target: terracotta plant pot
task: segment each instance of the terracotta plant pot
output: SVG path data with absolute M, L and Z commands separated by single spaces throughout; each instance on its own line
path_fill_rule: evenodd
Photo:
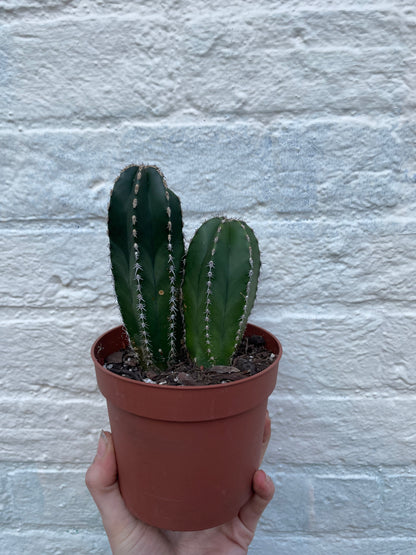
M 156 527 L 172 530 L 197 530 L 209 528 L 231 520 L 252 494 L 252 477 L 259 465 L 264 424 L 268 398 L 275 386 L 279 361 L 282 353 L 281 345 L 275 337 L 261 328 L 248 324 L 246 334 L 264 336 L 267 348 L 277 355 L 270 366 L 256 375 L 227 384 L 203 386 L 172 386 L 148 384 L 118 376 L 102 366 L 106 356 L 127 346 L 127 339 L 121 325 L 104 334 L 94 343 L 91 353 L 95 366 L 98 385 L 106 399 L 116 454 L 121 492 L 130 511 L 141 520 Z

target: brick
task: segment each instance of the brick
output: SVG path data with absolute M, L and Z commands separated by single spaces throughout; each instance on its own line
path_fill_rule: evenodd
M 5 154 L 5 162 L 2 169 L 5 183 L 5 201 L 1 206 L 0 219 L 14 219 L 38 218 L 58 222 L 74 219 L 82 220 L 93 217 L 105 218 L 111 187 L 121 169 L 132 163 L 157 163 L 165 174 L 169 185 L 181 198 L 184 211 L 211 214 L 232 209 L 236 213 L 254 208 L 263 195 L 258 188 L 258 168 L 270 165 L 272 161 L 268 137 L 259 126 L 238 125 L 229 127 L 210 125 L 197 128 L 193 125 L 159 126 L 133 126 L 116 133 L 108 130 L 81 132 L 32 132 L 29 137 L 12 133 L 0 134 L 0 145 Z M 231 174 L 229 170 L 229 157 L 232 152 L 235 168 Z M 274 178 L 269 174 L 262 178 L 266 183 Z M 87 143 L 94 156 L 84 148 Z
M 62 419 L 66 422 L 71 422 L 74 432 L 88 432 L 102 414 L 105 401 L 98 392 L 94 395 L 90 395 L 89 399 L 74 399 L 58 401 L 52 401 L 49 403 L 45 403 L 42 398 L 27 398 L 23 396 L 8 400 L 3 398 L 1 411 L 5 429 L 8 429 L 10 425 L 26 433 L 34 431 L 53 431 L 58 432 L 62 426 Z M 74 416 L 81 413 L 85 418 L 81 419 L 77 418 L 74 421 Z
M 381 522 L 382 504 L 381 486 L 379 480 L 363 476 L 316 476 L 313 480 L 313 496 L 310 523 L 310 530 L 317 532 L 329 532 L 352 531 L 356 533 L 368 534 L 369 530 L 380 527 Z
M 57 232 L 35 232 L 27 234 L 0 234 L 0 246 L 1 256 L 9 268 L 0 283 L 0 289 L 4 304 L 19 308 L 23 306 L 49 308 L 53 307 L 108 306 L 114 303 L 112 280 L 108 257 L 108 242 L 104 225 L 94 232 L 83 229 L 68 229 Z
M 115 157 L 109 154 L 110 142 L 116 138 L 109 132 L 106 145 L 97 138 L 97 134 L 87 135 L 76 133 L 56 133 L 47 131 L 41 134 L 35 133 L 29 136 L 18 134 L 0 134 L 0 146 L 7 161 L 2 168 L 2 174 L 5 185 L 5 202 L 1 209 L 0 220 L 11 220 L 38 219 L 59 222 L 66 220 L 93 218 L 105 216 L 111 188 L 119 170 L 128 165 L 128 161 L 119 161 L 113 165 L 108 161 Z M 87 141 L 95 151 L 94 157 L 88 156 L 85 147 Z
M 392 475 L 389 467 L 384 470 L 380 468 L 362 467 L 354 472 L 348 467 L 332 467 L 332 474 L 325 474 L 324 466 L 317 467 L 299 466 L 294 473 L 292 464 L 278 465 L 279 471 L 274 464 L 264 469 L 272 476 L 276 489 L 276 494 L 261 519 L 261 534 L 273 535 L 297 533 L 302 534 L 335 534 L 343 532 L 350 535 L 376 536 L 381 531 L 397 535 L 411 534 L 415 527 L 415 518 L 413 508 L 415 501 L 414 484 L 416 476 L 407 474 Z M 331 472 L 331 468 L 327 466 L 327 471 Z M 361 473 L 364 468 L 366 473 Z
M 68 527 L 77 527 L 88 528 L 101 527 L 98 511 L 85 485 L 85 470 L 45 470 L 33 468 L 25 468 L 13 472 L 10 476 L 13 500 L 13 511 L 14 523 L 21 525 L 52 527 L 56 525 Z
M 349 393 L 360 394 L 372 393 L 382 395 L 406 394 L 410 396 L 415 393 L 416 385 L 412 369 L 416 364 L 413 342 L 415 331 L 415 314 L 392 309 L 385 313 L 371 309 L 358 311 L 353 308 L 349 310 L 342 309 L 310 310 L 299 312 L 295 309 L 290 312 L 278 305 L 271 307 L 260 302 L 254 310 L 250 320 L 274 333 L 283 345 L 283 357 L 279 365 L 279 372 L 276 391 L 280 394 L 305 395 L 344 395 Z
M 80 19 L 103 16 L 119 16 L 131 15 L 138 8 L 137 3 L 133 0 L 126 0 L 121 4 L 116 0 L 109 0 L 104 3 L 97 3 L 84 5 L 80 2 L 63 2 L 60 0 L 0 0 L 0 14 L 2 17 L 2 21 L 7 21 L 13 23 L 17 20 L 25 18 L 38 18 L 47 17 L 50 19 L 64 17 L 72 17 Z M 155 2 L 151 0 L 142 0 L 140 8 L 146 7 L 146 16 L 150 13 L 154 13 L 159 15 L 167 12 L 174 0 L 163 0 L 163 2 Z
M 266 536 L 258 534 L 250 547 L 249 553 L 255 555 L 282 555 L 361 555 L 365 553 L 373 555 L 390 555 L 394 554 L 407 555 L 414 555 L 414 551 L 415 541 L 414 537 L 384 537 L 386 536 L 367 538 L 348 538 L 340 537 L 340 535 L 326 537 L 296 536 Z
M 272 145 L 273 155 L 280 172 L 308 172 L 321 183 L 335 176 L 339 177 L 343 176 L 348 182 L 351 174 L 359 172 L 399 170 L 402 155 L 401 146 L 401 139 L 390 125 L 372 125 L 365 119 L 360 121 L 357 117 L 357 121 L 336 122 L 332 121 L 306 123 L 285 124 L 273 131 Z
M 11 504 L 10 482 L 9 477 L 6 470 L 2 464 L 0 467 L 1 472 L 0 477 L 0 524 L 3 526 L 11 521 L 13 517 L 12 513 Z
M 2 443 L 2 461 L 16 462 L 65 463 L 77 463 L 90 464 L 95 454 L 99 433 L 102 428 L 109 429 L 108 418 L 105 400 L 98 392 L 94 398 L 75 400 L 64 402 L 57 402 L 51 399 L 39 398 L 27 398 L 14 396 L 7 399 L 2 398 L 0 412 L 3 424 Z
M 176 29 L 164 19 L 138 16 L 134 19 L 109 18 L 97 19 L 61 19 L 48 23 L 21 23 L 13 28 L 13 47 L 10 53 L 10 62 L 13 68 L 13 86 L 10 92 L 8 107 L 14 121 L 32 120 L 52 125 L 61 118 L 74 121 L 97 120 L 108 117 L 115 118 L 143 117 L 150 114 L 161 116 L 173 111 L 177 99 L 179 70 Z M 152 75 L 151 79 L 144 79 L 143 75 Z M 41 66 L 33 60 L 42 60 Z
M 270 303 L 274 298 L 284 300 L 286 306 L 293 304 L 299 310 L 305 303 L 322 307 L 323 303 L 330 302 L 349 304 L 378 301 L 409 302 L 415 298 L 415 292 L 412 286 L 412 277 L 415 260 L 413 254 L 413 224 L 406 225 L 392 224 L 389 231 L 387 222 L 379 225 L 370 221 L 354 226 L 344 221 L 334 226 L 298 222 L 286 225 L 265 226 L 259 223 L 256 227 L 261 249 L 264 269 L 259 290 L 259 299 L 267 298 Z
M 0 386 L 3 393 L 7 391 L 11 395 L 32 395 L 38 398 L 49 396 L 56 400 L 66 400 L 96 393 L 97 387 L 93 364 L 89 352 L 94 341 L 105 331 L 121 323 L 117 310 L 110 312 L 97 310 L 83 315 L 81 311 L 76 318 L 66 311 L 58 320 L 53 312 L 48 317 L 31 317 L 13 321 L 4 319 L 0 324 L 0 333 L 2 340 L 0 349 L 3 365 L 3 369 L 0 378 Z M 25 347 L 16 349 L 16 345 Z M 53 343 L 50 342 L 53 334 Z
M 318 12 L 329 10 L 334 11 L 334 4 L 332 0 L 310 0 L 306 5 L 304 0 L 282 0 L 279 4 L 282 8 L 290 13 L 297 12 Z M 219 13 L 223 9 L 224 5 L 220 0 L 214 0 L 208 5 L 202 0 L 181 0 L 175 4 L 182 9 L 186 13 L 194 15 L 201 15 L 205 12 L 209 16 L 214 9 Z M 368 12 L 369 3 L 362 0 L 344 0 L 341 11 L 347 8 L 352 11 L 363 9 Z M 247 14 L 247 3 L 243 0 L 231 0 L 227 6 L 226 12 L 228 15 L 231 8 L 235 14 Z M 411 0 L 394 0 L 394 8 L 406 8 L 405 13 L 413 13 L 414 5 Z M 269 10 L 272 14 L 276 9 L 276 3 L 272 0 L 260 0 L 256 4 L 256 10 L 263 8 Z M 242 11 L 244 7 L 246 11 Z
M 384 507 L 383 514 L 383 526 L 397 531 L 404 534 L 414 534 L 416 527 L 416 515 L 414 509 L 416 505 L 416 475 L 407 475 L 395 475 L 387 476 L 384 481 L 383 496 Z
M 205 113 L 218 114 L 235 113 L 239 114 L 306 113 L 342 115 L 347 112 L 357 114 L 380 113 L 397 115 L 397 106 L 406 106 L 408 95 L 407 87 L 404 83 L 406 72 L 401 53 L 395 48 L 387 49 L 315 49 L 303 48 L 284 51 L 278 46 L 266 50 L 252 49 L 248 41 L 242 40 L 240 35 L 226 50 L 220 42 L 218 48 L 207 31 L 209 43 L 201 55 L 188 51 L 183 62 L 187 70 L 184 81 L 184 92 L 190 104 Z M 201 35 L 199 26 L 194 33 Z M 229 82 L 234 85 L 230 91 Z
M 12 46 L 10 34 L 3 25 L 0 37 L 0 106 L 6 107 L 8 100 L 7 92 L 12 80 L 13 72 L 13 67 L 11 61 Z M 8 110 L 2 116 L 9 115 Z
M 202 11 L 202 17 L 191 17 L 185 28 L 184 39 L 187 51 L 197 55 L 205 55 L 213 48 L 220 52 L 226 53 L 241 48 L 241 37 L 245 37 L 245 47 L 250 48 L 252 52 L 260 52 L 264 50 L 293 50 L 302 45 L 308 48 L 319 48 L 346 49 L 402 46 L 413 41 L 410 22 L 408 17 L 402 19 L 400 13 L 393 9 L 380 8 L 356 9 L 309 9 L 291 10 L 289 6 L 285 7 L 283 2 L 279 10 L 267 8 L 262 10 L 258 5 L 252 10 L 246 8 L 245 12 L 235 9 L 230 11 L 228 27 L 218 25 L 219 15 L 211 10 Z
M 2 0 L 0 3 L 0 13 L 2 12 L 5 14 L 12 14 L 20 11 L 21 10 L 31 10 L 33 14 L 33 12 L 40 11 L 44 11 L 48 13 L 63 4 L 58 0 Z
M 415 318 L 414 314 L 403 311 L 399 314 L 387 313 L 382 326 L 383 345 L 381 364 L 383 379 L 389 382 L 391 386 L 400 391 L 410 393 L 416 391 L 416 378 L 414 372 L 414 368 L 416 368 L 416 354 L 414 346 L 415 328 Z
M 397 139 L 400 147 L 401 157 L 401 175 L 403 178 L 403 186 L 401 187 L 402 201 L 403 206 L 406 205 L 409 210 L 404 213 L 414 214 L 416 209 L 416 189 L 415 185 L 416 181 L 416 160 L 414 154 L 414 147 L 416 140 L 416 130 L 414 125 L 409 120 L 400 125 L 397 131 Z
M 328 215 L 341 218 L 350 215 L 354 217 L 370 214 L 374 217 L 380 217 L 394 214 L 394 209 L 400 210 L 405 204 L 403 196 L 411 195 L 409 189 L 403 185 L 403 181 L 397 179 L 393 171 L 385 170 L 380 172 L 353 171 L 349 174 L 341 176 L 330 176 L 327 181 L 319 185 L 317 189 L 317 213 Z M 404 210 L 410 214 L 410 207 Z
M 0 534 L 0 551 L 9 555 L 40 555 L 78 555 L 82 554 L 95 555 L 111 555 L 111 550 L 106 536 L 104 532 L 91 532 L 87 530 L 73 528 L 69 530 L 65 530 L 59 529 L 47 530 L 42 529 L 34 530 L 3 530 Z
M 392 125 L 372 126 L 364 122 L 357 123 L 338 122 L 316 123 L 301 122 L 265 128 L 255 124 L 221 125 L 181 125 L 135 126 L 117 133 L 107 130 L 76 132 L 55 131 L 33 132 L 29 134 L 0 133 L 0 146 L 6 156 L 2 169 L 5 188 L 0 220 L 25 219 L 45 219 L 60 223 L 67 220 L 83 221 L 92 217 L 105 218 L 111 186 L 121 169 L 132 162 L 156 162 L 164 172 L 171 188 L 181 195 L 184 214 L 199 214 L 201 218 L 224 212 L 236 216 L 253 213 L 255 218 L 275 220 L 305 214 L 314 217 L 366 216 L 389 215 L 394 211 L 411 215 L 413 206 L 414 188 L 407 174 L 400 170 L 404 167 L 411 169 L 410 147 L 412 136 L 407 128 L 397 133 Z M 85 147 L 86 142 L 95 154 L 92 158 Z M 230 159 L 234 170 L 229 172 Z
M 415 263 L 413 225 L 387 225 L 370 222 L 353 226 L 346 222 L 333 225 L 304 222 L 274 224 L 259 222 L 254 227 L 259 240 L 263 260 L 262 273 L 258 294 L 258 302 L 279 303 L 284 299 L 286 306 L 322 306 L 326 303 L 398 302 L 416 299 L 412 281 Z M 111 274 L 108 258 L 108 242 L 104 223 L 94 231 L 86 229 L 70 229 L 53 232 L 38 232 L 0 235 L 0 252 L 8 271 L 0 280 L 0 291 L 6 306 L 53 307 L 77 308 L 95 306 L 108 307 L 114 305 Z
M 183 44 L 177 36 L 176 29 L 159 17 L 147 16 L 145 26 L 140 15 L 135 19 L 110 18 L 80 19 L 61 19 L 52 24 L 38 23 L 26 28 L 24 22 L 10 30 L 13 35 L 9 66 L 13 68 L 13 85 L 3 99 L 5 113 L 7 97 L 9 121 L 32 121 L 53 124 L 56 118 L 73 120 L 159 116 L 174 112 L 177 104 L 214 113 L 234 112 L 251 113 L 326 111 L 338 114 L 348 111 L 366 114 L 372 112 L 397 114 L 398 106 L 406 106 L 411 100 L 404 81 L 409 70 L 397 48 L 404 29 L 395 12 L 353 12 L 340 11 L 327 14 L 300 14 L 295 18 L 290 14 L 256 14 L 248 21 L 235 20 L 233 33 L 220 34 L 217 18 L 187 23 Z M 32 59 L 44 59 L 40 72 Z M 282 35 L 286 49 L 274 38 Z M 113 48 L 113 36 L 119 37 L 117 47 Z M 96 51 L 101 53 L 101 65 L 96 60 Z M 339 48 L 338 36 L 343 38 L 343 49 Z M 293 35 L 285 40 L 288 27 Z M 113 83 L 117 83 L 117 94 L 113 94 Z M 230 80 L 235 84 L 232 90 L 227 87 Z M 345 44 L 345 37 L 350 37 L 352 42 Z M 242 35 L 253 39 L 241 41 Z M 153 79 L 142 79 L 150 73 Z M 293 95 L 293 82 L 297 91 Z
M 371 398 L 372 395 L 340 398 L 320 398 L 303 396 L 299 398 L 279 398 L 278 389 L 269 400 L 269 409 L 273 423 L 273 435 L 266 457 L 267 464 L 285 463 L 300 464 L 405 465 L 414 463 L 414 433 L 413 419 L 414 401 L 412 397 L 384 398 Z
M 358 314 L 354 309 L 326 311 L 325 314 L 309 312 L 288 314 L 285 309 L 284 316 L 277 306 L 274 310 L 274 320 L 261 318 L 262 311 L 260 307 L 258 311 L 259 317 L 258 322 L 276 335 L 282 343 L 284 355 L 279 365 L 279 372 L 276 391 L 280 394 L 318 396 L 334 394 L 343 396 L 345 392 L 364 393 L 370 391 L 381 391 L 390 386 L 394 387 L 395 383 L 383 368 L 381 360 L 384 344 L 384 336 L 382 332 L 383 317 L 371 312 Z M 398 314 L 392 317 L 398 326 L 402 315 Z
M 273 464 L 267 471 L 271 476 L 274 482 L 276 490 L 275 496 L 262 517 L 261 522 L 261 533 L 267 535 L 283 533 L 304 532 L 308 530 L 309 522 L 310 505 L 313 492 L 312 480 L 305 474 L 291 472 L 282 474 L 273 472 Z

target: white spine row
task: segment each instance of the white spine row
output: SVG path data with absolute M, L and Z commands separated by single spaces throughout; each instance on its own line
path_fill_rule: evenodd
M 241 340 L 243 334 L 245 330 L 245 326 L 248 316 L 249 300 L 250 296 L 250 292 L 252 285 L 252 281 L 254 270 L 254 265 L 252 253 L 252 248 L 250 238 L 246 227 L 243 222 L 239 222 L 244 232 L 248 243 L 249 255 L 249 265 L 250 267 L 248 276 L 249 276 L 247 283 L 245 295 L 245 303 L 243 309 L 243 313 L 240 319 L 239 327 L 237 332 L 236 339 L 234 347 L 234 351 L 236 350 Z
M 153 362 L 153 359 L 150 340 L 147 328 L 146 315 L 146 308 L 141 285 L 142 278 L 141 274 L 142 268 L 140 265 L 139 260 L 140 255 L 139 248 L 137 241 L 136 216 L 132 214 L 132 221 L 134 242 L 133 247 L 134 247 L 135 265 L 134 267 L 137 292 L 137 304 L 136 306 L 139 318 L 139 323 L 141 330 L 141 334 L 143 338 L 142 345 L 144 358 L 147 366 L 151 366 Z M 141 171 L 140 168 L 136 177 L 136 182 L 134 190 L 133 209 L 137 208 L 137 197 L 139 190 L 139 183 L 141 176 Z
M 211 317 L 211 308 L 210 310 L 212 291 L 211 287 L 212 283 L 212 279 L 214 274 L 213 270 L 215 265 L 214 262 L 214 258 L 219 237 L 222 229 L 222 224 L 226 221 L 225 217 L 220 223 L 217 229 L 211 254 L 211 258 L 208 263 L 206 298 L 205 309 L 205 340 L 207 349 L 207 353 L 212 363 L 215 364 L 215 360 L 212 354 L 211 347 L 210 329 Z
M 172 228 L 171 213 L 169 191 L 164 176 L 162 176 L 167 204 L 168 228 L 168 264 L 169 286 L 169 342 L 170 346 L 168 358 L 168 361 L 172 361 L 176 355 L 176 334 L 177 314 L 178 310 L 177 303 L 177 292 L 175 284 L 176 280 L 176 275 L 173 255 L 172 234 Z

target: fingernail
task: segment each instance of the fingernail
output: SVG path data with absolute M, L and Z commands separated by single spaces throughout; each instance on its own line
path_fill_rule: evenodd
M 269 484 L 272 484 L 273 482 L 272 478 L 266 473 L 265 474 L 266 479 Z
M 271 478 L 264 470 L 260 469 L 260 470 L 263 474 L 265 478 L 268 483 L 273 483 L 273 482 Z
M 97 455 L 99 458 L 103 458 L 105 456 L 107 449 L 108 444 L 108 440 L 106 435 L 102 429 L 101 431 L 97 449 Z

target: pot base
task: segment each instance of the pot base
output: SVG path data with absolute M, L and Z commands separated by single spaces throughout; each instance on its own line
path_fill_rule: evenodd
M 151 420 L 130 414 L 120 414 L 118 407 L 108 406 L 118 463 L 120 488 L 127 506 L 134 515 L 148 524 L 166 529 L 186 531 L 210 528 L 231 520 L 250 497 L 252 493 L 252 478 L 259 465 L 262 435 L 257 432 L 264 429 L 267 402 L 255 409 L 230 418 L 200 422 L 168 422 Z M 116 441 L 126 435 L 139 437 L 141 442 Z M 246 452 L 249 443 L 250 454 Z

